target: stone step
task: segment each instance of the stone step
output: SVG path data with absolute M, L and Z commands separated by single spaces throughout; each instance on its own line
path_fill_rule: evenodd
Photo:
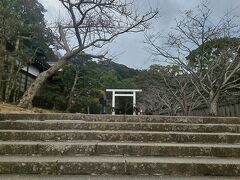
M 130 157 L 96 156 L 83 157 L 79 156 L 44 156 L 46 157 L 38 156 L 0 156 L 0 174 L 11 174 L 15 173 L 20 174 L 61 174 L 72 175 L 76 174 L 83 175 L 97 174 L 101 175 L 105 174 L 128 175 L 168 175 L 191 176 L 209 175 L 222 176 L 240 176 L 240 159 L 232 158 L 194 158 L 186 157 L 182 158 L 170 157 Z
M 99 155 L 138 156 L 154 156 L 189 157 L 199 156 L 220 157 L 231 157 L 240 158 L 240 144 L 198 144 L 188 143 L 190 144 L 182 143 L 149 143 L 127 142 L 116 142 L 84 141 L 76 141 L 60 142 L 22 141 L 0 141 L 0 155 L 45 155 L 49 156 L 54 155 L 76 155 L 74 154 L 83 155 L 93 155 L 97 156 Z
M 55 120 L 37 121 L 21 120 L 16 121 L 0 121 L 0 129 L 5 130 L 9 130 L 13 129 L 18 130 L 65 130 L 69 129 L 76 130 L 129 130 L 136 131 L 134 130 L 145 131 L 159 131 L 163 132 L 168 131 L 173 131 L 196 132 L 225 132 L 240 133 L 240 125 L 232 124 L 198 124 L 176 123 L 151 123 L 119 122 L 86 122 L 79 120 L 80 121 L 60 120 Z
M 162 123 L 180 123 L 209 124 L 207 123 L 214 124 L 240 124 L 240 117 L 192 117 L 174 116 L 176 117 L 170 116 L 132 116 L 118 115 L 114 116 L 110 115 L 95 115 L 75 114 L 71 114 L 68 113 L 64 114 L 0 114 L 0 120 L 54 120 L 76 120 L 93 121 L 114 122 L 141 122 Z
M 158 176 L 144 175 L 140 176 L 130 175 L 16 175 L 2 174 L 0 177 L 1 180 L 50 180 L 204 180 L 239 180 L 239 177 L 221 176 L 203 176 L 205 177 L 199 176 L 190 176 L 186 177 L 182 176 Z
M 86 130 L 28 130 L 0 130 L 0 140 L 7 141 L 22 140 L 41 141 L 56 140 L 54 141 L 77 140 L 89 140 L 112 141 L 129 141 L 152 142 L 172 142 L 183 143 L 187 142 L 204 143 L 240 143 L 240 133 L 207 133 L 185 132 L 166 132 L 144 131 L 100 131 L 92 130 L 94 131 Z

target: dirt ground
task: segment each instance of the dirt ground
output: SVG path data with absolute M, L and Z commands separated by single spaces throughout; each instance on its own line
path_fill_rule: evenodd
M 47 110 L 39 108 L 37 108 L 27 109 L 18 107 L 15 105 L 4 103 L 0 102 L 0 113 L 21 113 L 19 114 L 24 113 L 54 113 L 54 111 Z

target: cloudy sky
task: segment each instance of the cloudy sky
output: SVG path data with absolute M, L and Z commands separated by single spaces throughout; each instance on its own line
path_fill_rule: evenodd
M 150 65 L 159 62 L 153 61 L 153 58 L 149 52 L 147 47 L 143 44 L 144 38 L 144 33 L 134 33 L 120 36 L 111 44 L 110 49 L 111 49 L 110 54 L 115 57 L 114 61 L 119 63 L 124 64 L 130 67 L 138 69 L 146 69 Z M 171 28 L 175 26 L 175 20 L 184 10 L 193 9 L 199 4 L 201 0 L 136 0 L 136 2 L 138 9 L 142 10 L 153 7 L 153 8 L 158 7 L 160 10 L 160 16 L 161 16 L 158 20 L 153 22 L 153 27 L 152 31 L 158 33 L 156 32 L 160 32 L 163 34 L 169 32 Z M 240 0 L 209 0 L 210 6 L 213 10 L 213 17 L 216 19 L 222 16 L 228 11 L 233 11 L 235 15 L 240 17 Z M 39 0 L 44 6 L 47 11 L 46 18 L 49 23 L 59 20 L 59 15 L 64 16 L 63 8 L 59 2 L 58 4 L 58 0 Z

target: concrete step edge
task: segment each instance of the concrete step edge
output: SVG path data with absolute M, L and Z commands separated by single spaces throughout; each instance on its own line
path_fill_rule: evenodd
M 11 120 L 24 119 L 28 119 L 33 120 L 33 119 L 37 120 L 58 119 L 80 120 L 91 121 L 130 121 L 134 122 L 141 121 L 154 122 L 164 121 L 168 121 L 189 122 L 187 121 L 196 122 L 207 122 L 205 123 L 212 122 L 216 122 L 220 123 L 221 122 L 225 122 L 229 123 L 234 122 L 234 124 L 239 124 L 240 122 L 240 117 L 195 117 L 187 116 L 189 117 L 177 116 L 173 116 L 175 117 L 169 116 L 139 116 L 130 116 L 118 115 L 114 116 L 108 115 L 95 115 L 75 114 L 65 114 L 58 113 L 54 114 L 0 114 L 0 120 L 13 119 Z
M 71 146 L 78 145 L 89 146 L 93 145 L 106 146 L 146 146 L 153 147 L 151 146 L 158 147 L 194 147 L 219 148 L 240 148 L 240 144 L 236 144 L 216 143 L 171 143 L 151 142 L 116 142 L 92 141 L 84 141 L 78 140 L 80 141 L 45 141 L 47 142 L 39 141 L 0 141 L 0 146 L 7 145 L 26 145 L 24 146 L 33 145 L 43 145 L 50 146 L 48 145 L 55 146 Z
M 163 176 L 161 175 L 157 176 L 141 175 L 143 176 L 125 175 L 95 175 L 89 176 L 91 175 L 24 175 L 16 174 L 12 175 L 6 174 L 2 174 L 1 176 L 0 174 L 0 179 L 5 180 L 55 180 L 204 180 L 239 180 L 239 177 L 221 176 L 171 176 Z
M 170 134 L 189 135 L 193 134 L 194 135 L 231 135 L 240 136 L 240 133 L 222 132 L 187 132 L 169 131 L 168 132 L 162 131 L 143 131 L 135 130 L 137 131 L 127 130 L 0 130 L 0 133 L 9 133 L 7 132 L 16 133 L 100 133 L 119 134 L 126 134 L 124 133 L 131 134 Z
M 231 164 L 240 165 L 240 158 L 227 158 L 205 157 L 167 157 L 143 156 L 139 157 L 131 156 L 16 156 L 0 155 L 0 163 L 7 162 L 97 162 L 95 163 L 104 162 L 116 162 L 123 163 L 127 162 L 132 163 L 159 163 L 180 164 L 189 164 L 187 163 L 196 164 Z
M 165 126 L 169 125 L 178 126 L 205 126 L 212 127 L 216 126 L 225 127 L 240 127 L 240 124 L 229 124 L 221 123 L 223 124 L 211 123 L 184 123 L 168 122 L 170 123 L 158 122 L 153 123 L 151 122 L 101 122 L 97 121 L 93 122 L 81 121 L 74 121 L 76 122 L 66 120 L 66 121 L 59 120 L 55 121 L 32 121 L 27 120 L 25 121 L 20 120 L 16 121 L 7 120 L 3 121 L 0 121 L 0 125 L 3 124 L 9 124 L 13 125 L 18 124 L 25 124 L 36 125 L 40 124 L 45 125 L 54 125 L 58 124 L 65 125 L 76 125 L 80 124 L 99 125 L 154 125 L 152 126 L 158 125 Z
M 61 155 L 65 156 L 80 155 L 99 156 L 104 155 L 132 156 L 149 156 L 162 157 L 166 156 L 177 157 L 228 157 L 240 158 L 240 144 L 228 144 L 230 145 L 222 144 L 204 144 L 164 143 L 151 143 L 115 142 L 12 142 L 9 141 L 5 142 L 0 142 L 0 155 L 35 155 L 44 156 Z
M 186 157 L 182 158 L 176 157 L 122 157 L 115 156 L 113 157 L 105 156 L 57 156 L 46 156 L 42 157 L 34 156 L 0 156 L 0 173 L 4 174 L 8 173 L 35 174 L 104 174 L 138 175 L 142 174 L 155 175 L 185 175 L 192 176 L 203 175 L 234 176 L 240 176 L 240 158 L 192 158 Z
M 125 121 L 121 122 L 117 122 L 99 121 L 94 121 L 76 120 L 35 120 L 2 120 L 4 121 L 0 121 L 0 124 L 9 123 L 13 123 L 11 124 L 17 123 L 22 124 L 26 123 L 27 124 L 71 124 L 104 124 L 102 125 L 109 124 L 123 125 L 121 124 L 128 125 L 166 125 L 193 126 L 240 126 L 240 124 L 221 123 L 211 123 L 213 122 L 207 123 L 203 123 L 191 122 L 193 123 L 187 122 L 127 122 Z
M 61 123 L 79 123 L 83 122 L 88 123 L 136 123 L 155 124 L 160 124 L 158 123 L 165 124 L 172 124 L 170 123 L 177 124 L 225 124 L 240 125 L 240 117 L 239 120 L 231 119 L 230 121 L 222 119 L 220 120 L 219 121 L 214 119 L 206 121 L 204 120 L 194 120 L 189 119 L 185 120 L 169 119 L 157 120 L 129 120 L 131 121 L 125 120 L 109 120 L 101 119 L 103 120 L 95 119 L 97 120 L 78 119 L 45 119 L 41 120 L 37 119 L 8 119 L 0 120 L 0 124 L 2 122 L 33 122 L 31 123 L 38 122 L 44 122 L 53 123 L 57 122 Z

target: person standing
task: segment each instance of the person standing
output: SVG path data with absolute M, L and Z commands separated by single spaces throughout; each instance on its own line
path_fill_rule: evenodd
M 101 107 L 100 108 L 100 114 L 106 114 L 106 106 L 107 102 L 106 98 L 102 95 L 99 99 L 99 103 Z

